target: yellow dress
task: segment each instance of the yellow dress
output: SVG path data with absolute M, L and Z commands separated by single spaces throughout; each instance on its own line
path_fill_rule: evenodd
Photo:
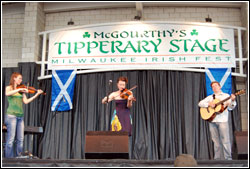
M 120 131 L 122 128 L 121 124 L 117 116 L 118 115 L 115 115 L 114 120 L 112 122 L 112 131 Z

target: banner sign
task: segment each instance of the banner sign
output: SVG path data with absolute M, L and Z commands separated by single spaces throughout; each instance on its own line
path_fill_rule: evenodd
M 105 68 L 142 68 L 155 66 L 159 68 L 170 67 L 231 67 L 235 67 L 235 56 L 234 33 L 233 29 L 215 27 L 211 26 L 170 24 L 164 23 L 141 23 L 137 22 L 133 23 L 127 22 L 125 23 L 109 24 L 95 25 L 91 27 L 86 27 L 79 29 L 50 33 L 49 40 L 49 54 L 48 52 L 49 69 L 82 69 Z

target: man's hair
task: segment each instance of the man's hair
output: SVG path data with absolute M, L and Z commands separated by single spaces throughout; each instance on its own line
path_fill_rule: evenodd
M 220 83 L 218 81 L 214 81 L 212 82 L 211 82 L 210 86 L 212 87 L 213 84 L 216 83 L 220 86 Z

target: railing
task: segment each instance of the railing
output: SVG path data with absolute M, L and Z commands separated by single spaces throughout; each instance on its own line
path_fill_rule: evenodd
M 142 23 L 144 23 L 148 24 L 152 23 L 177 24 L 187 25 L 204 26 L 218 27 L 223 28 L 227 28 L 235 30 L 236 32 L 235 37 L 236 35 L 237 40 L 235 43 L 237 42 L 237 47 L 235 47 L 236 51 L 235 50 L 236 56 L 235 60 L 236 62 L 236 68 L 232 69 L 232 75 L 235 76 L 243 77 L 247 77 L 247 70 L 244 70 L 244 64 L 248 62 L 248 58 L 243 58 L 242 43 L 242 31 L 246 31 L 246 28 L 233 26 L 221 25 L 204 23 L 184 22 L 176 22 L 154 21 L 146 21 Z M 59 29 L 42 32 L 38 34 L 43 37 L 42 54 L 41 61 L 37 61 L 36 63 L 41 65 L 41 75 L 37 78 L 40 80 L 50 78 L 52 77 L 51 72 L 52 71 L 47 69 L 48 65 L 48 51 L 47 53 L 48 40 L 49 34 L 54 32 L 84 28 L 92 27 L 97 26 L 116 25 L 120 23 L 115 22 L 113 23 L 97 24 L 81 26 L 62 28 L 64 29 Z M 116 71 L 137 70 L 171 70 L 184 71 L 201 72 L 205 72 L 205 68 L 204 67 L 194 68 L 183 68 L 185 67 L 180 68 L 168 67 L 164 68 L 154 67 L 153 66 L 150 68 L 127 68 L 111 69 L 107 68 L 103 69 L 91 69 L 87 70 L 79 69 L 77 70 L 77 74 L 81 74 L 99 72 Z M 130 24 L 133 23 L 138 23 L 136 22 L 129 22 Z

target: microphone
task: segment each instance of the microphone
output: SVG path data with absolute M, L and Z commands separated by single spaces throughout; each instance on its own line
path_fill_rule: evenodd
M 112 80 L 109 80 L 109 84 L 113 83 L 112 82 Z

